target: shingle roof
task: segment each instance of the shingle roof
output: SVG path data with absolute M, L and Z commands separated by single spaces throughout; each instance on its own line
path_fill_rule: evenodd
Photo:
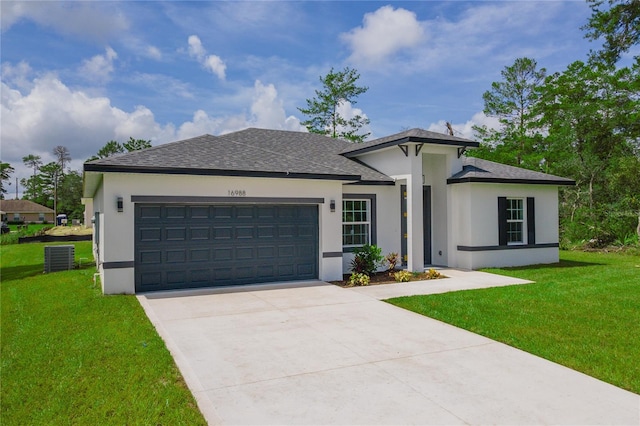
M 0 210 L 6 213 L 54 213 L 54 210 L 31 201 L 27 200 L 0 200 Z
M 415 128 L 385 137 L 358 144 L 351 144 L 341 153 L 350 157 L 388 147 L 410 142 L 450 145 L 464 147 L 478 147 L 480 143 L 466 139 L 435 132 Z
M 463 170 L 449 178 L 446 183 L 450 184 L 472 182 L 513 183 L 543 184 L 558 185 L 575 185 L 575 181 L 565 178 L 521 168 L 493 162 L 477 158 L 467 157 L 463 157 Z
M 250 128 L 245 130 L 220 136 L 205 135 L 129 153 L 85 163 L 84 171 L 118 171 L 250 176 L 263 177 L 267 176 L 355 180 L 373 183 L 393 183 L 392 179 L 363 164 L 347 159 L 339 154 L 352 143 L 315 134 L 298 132 Z

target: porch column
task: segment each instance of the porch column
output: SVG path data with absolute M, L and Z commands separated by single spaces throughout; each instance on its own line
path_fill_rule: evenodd
M 407 231 L 408 235 L 407 242 L 407 267 L 409 271 L 416 272 L 422 272 L 424 269 L 424 248 L 423 241 L 424 237 L 423 226 L 423 185 L 422 154 L 416 154 L 413 145 L 409 151 L 410 167 L 410 173 L 407 177 Z

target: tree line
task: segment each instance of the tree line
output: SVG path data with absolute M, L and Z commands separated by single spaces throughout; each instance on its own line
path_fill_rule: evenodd
M 561 234 L 565 240 L 574 242 L 584 240 L 595 246 L 603 246 L 617 241 L 623 244 L 637 242 L 640 235 L 640 57 L 636 57 L 630 66 L 619 66 L 621 56 L 640 41 L 640 2 L 610 0 L 604 9 L 604 1 L 590 0 L 593 14 L 585 28 L 587 38 L 605 40 L 603 48 L 592 52 L 586 60 L 573 62 L 563 71 L 548 75 L 544 68 L 539 68 L 535 59 L 520 57 L 502 71 L 502 80 L 491 85 L 491 89 L 484 93 L 484 113 L 499 120 L 500 126 L 497 130 L 478 125 L 474 130 L 482 146 L 469 155 L 529 169 L 574 178 L 576 186 L 562 188 L 560 192 L 560 212 Z
M 69 149 L 64 146 L 55 146 L 52 151 L 55 161 L 44 164 L 41 156 L 32 154 L 22 157 L 23 164 L 33 170 L 31 177 L 20 179 L 20 184 L 24 189 L 22 198 L 53 209 L 58 213 L 64 213 L 71 219 L 82 219 L 84 212 L 84 207 L 81 203 L 83 188 L 83 180 L 81 171 L 72 170 L 66 167 L 72 159 Z M 97 153 L 85 161 L 91 161 L 122 153 L 129 152 L 151 147 L 151 141 L 131 138 L 123 144 L 113 140 L 106 143 Z M 4 198 L 11 175 L 15 170 L 10 164 L 2 162 L 0 166 L 1 180 L 0 195 Z

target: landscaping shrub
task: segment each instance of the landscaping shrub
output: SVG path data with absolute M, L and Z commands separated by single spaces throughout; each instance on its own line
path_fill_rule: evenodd
M 363 273 L 357 273 L 353 272 L 349 279 L 349 285 L 352 286 L 365 286 L 369 285 L 370 281 L 370 277 L 367 275 Z
M 427 279 L 436 279 L 444 277 L 437 271 L 433 269 L 429 269 L 427 273 Z
M 413 276 L 413 274 L 407 270 L 405 270 L 394 273 L 394 278 L 396 282 L 409 282 Z
M 387 262 L 389 271 L 394 271 L 396 268 L 397 264 L 399 260 L 399 256 L 398 253 L 393 252 L 388 254 L 385 258 L 386 263 Z
M 382 254 L 382 249 L 374 245 L 368 245 L 368 244 L 354 249 L 354 258 L 351 263 L 351 272 L 369 275 L 373 274 L 382 262 L 384 258 Z

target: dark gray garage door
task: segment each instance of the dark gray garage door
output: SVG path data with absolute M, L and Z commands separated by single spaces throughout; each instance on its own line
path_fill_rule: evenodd
M 201 287 L 235 285 L 293 280 L 314 279 L 318 277 L 318 206 L 272 205 L 186 205 L 137 203 L 135 210 L 135 284 L 137 292 Z

